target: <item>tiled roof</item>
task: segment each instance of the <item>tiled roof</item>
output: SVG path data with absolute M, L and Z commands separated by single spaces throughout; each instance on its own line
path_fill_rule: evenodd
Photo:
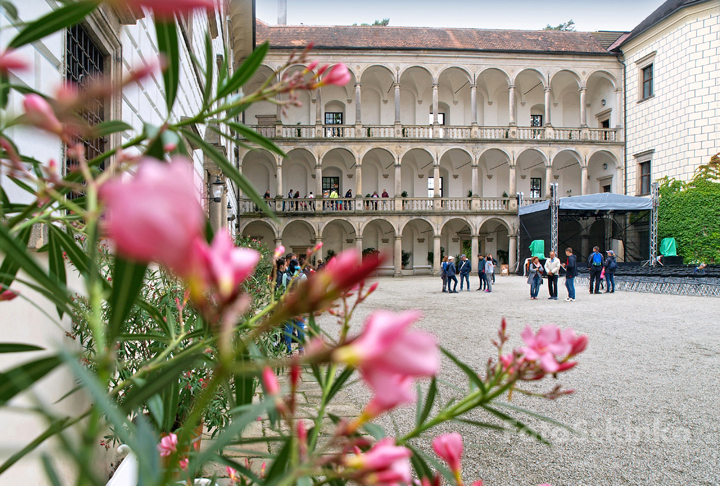
M 596 32 L 592 32 L 592 34 L 605 49 L 610 48 L 622 35 L 628 33 L 621 31 L 600 31 Z
M 258 44 L 268 40 L 272 48 L 301 48 L 313 41 L 316 48 L 327 49 L 382 49 L 405 50 L 446 50 L 560 53 L 610 54 L 592 34 L 587 32 L 534 31 L 451 28 L 352 26 L 270 26 L 258 19 L 256 37 Z
M 653 12 L 632 30 L 629 35 L 626 37 L 621 45 L 634 38 L 667 18 L 683 8 L 706 2 L 711 0 L 668 0 Z

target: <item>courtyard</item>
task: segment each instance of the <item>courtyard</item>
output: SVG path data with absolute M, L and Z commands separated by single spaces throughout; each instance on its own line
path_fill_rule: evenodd
M 457 431 L 463 435 L 466 448 L 463 475 L 467 483 L 481 479 L 492 485 L 534 485 L 547 482 L 556 486 L 591 484 L 625 485 L 670 484 L 717 484 L 720 477 L 718 387 L 720 383 L 720 339 L 717 328 L 720 301 L 712 298 L 620 292 L 592 296 L 579 287 L 575 303 L 562 302 L 567 293 L 561 283 L 558 301 L 547 300 L 547 285 L 542 285 L 538 301 L 531 301 L 524 277 L 497 277 L 493 293 L 476 292 L 477 276 L 471 282 L 472 292 L 442 294 L 440 277 L 413 277 L 397 279 L 380 278 L 380 287 L 357 312 L 352 329 L 359 330 L 365 317 L 378 307 L 398 311 L 417 307 L 425 316 L 418 326 L 436 335 L 440 344 L 478 371 L 495 352 L 492 343 L 502 317 L 507 319 L 511 347 L 521 346 L 520 333 L 527 323 L 535 329 L 550 322 L 589 336 L 588 348 L 579 359 L 579 366 L 560 376 L 559 383 L 576 393 L 553 401 L 513 394 L 512 403 L 573 427 L 585 436 L 576 435 L 551 424 L 527 417 L 525 424 L 538 431 L 552 443 L 550 448 L 526 436 L 500 433 L 460 423 L 448 425 L 414 442 L 429 453 L 431 438 L 441 432 Z M 469 386 L 461 373 L 445 358 L 440 375 L 440 402 L 445 403 Z M 415 419 L 414 408 L 400 409 L 378 421 L 390 435 L 409 430 Z M 359 382 L 347 390 L 349 402 L 360 406 L 370 400 L 370 392 Z M 493 417 L 475 410 L 470 418 L 493 423 Z M 536 391 L 549 391 L 553 381 L 544 380 Z M 324 316 L 323 324 L 328 331 L 334 325 L 331 316 Z

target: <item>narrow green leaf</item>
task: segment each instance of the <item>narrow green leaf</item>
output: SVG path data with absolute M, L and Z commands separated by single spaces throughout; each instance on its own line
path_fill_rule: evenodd
M 38 359 L 18 366 L 6 372 L 0 374 L 0 405 L 4 404 L 21 392 L 29 388 L 56 368 L 62 361 L 56 356 L 51 356 Z
M 9 78 L 7 74 L 2 74 L 0 77 L 0 108 L 6 109 L 9 100 L 10 86 Z
M 42 461 L 48 481 L 50 482 L 52 486 L 62 486 L 58 476 L 56 471 L 49 457 L 45 452 L 42 456 Z
M 65 5 L 30 23 L 11 40 L 8 47 L 13 48 L 18 48 L 29 43 L 36 41 L 67 27 L 74 25 L 81 21 L 91 13 L 98 7 L 99 3 L 94 1 L 80 1 Z
M 203 106 L 208 106 L 210 102 L 210 97 L 212 92 L 214 75 L 214 67 L 215 63 L 212 44 L 212 41 L 208 32 L 206 32 L 205 41 L 205 84 L 203 96 Z
M 509 430 L 504 427 L 494 424 L 466 419 L 455 418 L 453 421 L 467 424 L 472 425 L 476 427 L 482 428 L 486 428 L 498 431 L 505 431 Z
M 67 285 L 65 263 L 61 246 L 61 242 L 57 236 L 57 232 L 50 232 L 49 230 L 48 235 L 49 242 L 48 246 L 49 250 L 49 275 L 55 278 L 58 284 L 64 287 Z M 59 306 L 57 309 L 59 317 L 63 318 L 63 311 Z
M 326 403 L 329 403 L 352 375 L 354 373 L 355 369 L 351 367 L 346 367 L 342 372 L 335 380 L 325 400 Z
M 484 409 L 515 428 L 517 432 L 524 433 L 536 439 L 540 442 L 550 446 L 549 441 L 542 437 L 538 432 L 514 418 L 506 414 L 487 405 L 479 405 Z
M 20 267 L 19 263 L 13 258 L 11 254 L 7 254 L 0 266 L 0 284 L 3 289 L 9 288 L 15 278 Z M 31 233 L 31 228 L 27 227 L 20 232 L 18 236 L 19 242 L 23 245 L 23 249 L 27 247 Z
M 516 406 L 506 403 L 495 401 L 497 402 L 493 402 L 494 406 L 498 406 L 522 413 L 526 414 L 540 420 L 565 429 L 569 431 L 574 434 L 581 436 L 585 436 L 587 435 L 565 424 L 556 420 L 521 407 Z
M 56 435 L 68 426 L 69 422 L 69 418 L 66 417 L 55 421 L 42 433 L 22 449 L 10 456 L 5 462 L 0 465 L 0 475 L 24 457 L 33 451 L 49 438 Z
M 419 479 L 426 478 L 433 479 L 434 475 L 432 470 L 423 459 L 423 458 L 418 455 L 413 453 L 410 459 L 414 469 Z
M 240 135 L 249 141 L 281 156 L 285 157 L 286 153 L 272 141 L 246 126 L 235 122 L 228 122 L 227 125 L 237 132 Z
M 269 43 L 266 41 L 255 49 L 246 59 L 240 67 L 234 72 L 232 76 L 222 88 L 218 91 L 217 98 L 219 99 L 223 98 L 235 92 L 246 82 L 253 76 L 261 64 L 269 49 Z
M 290 459 L 293 442 L 292 440 L 288 440 L 278 454 L 275 460 L 270 467 L 265 480 L 266 486 L 270 486 L 278 482 L 283 478 Z
M 108 325 L 108 339 L 110 342 L 114 341 L 115 337 L 123 331 L 123 325 L 130 313 L 139 295 L 147 268 L 147 264 L 131 262 L 116 254 L 114 261 L 114 268 L 112 276 L 113 280 L 112 291 L 108 302 L 112 310 Z
M 103 137 L 115 133 L 134 129 L 132 126 L 126 123 L 119 120 L 108 120 L 92 127 L 93 129 L 93 134 L 98 137 Z
M 368 422 L 362 425 L 362 428 L 369 434 L 377 440 L 380 440 L 386 437 L 386 433 L 384 429 L 380 426 L 376 424 Z
M 45 349 L 34 345 L 18 343 L 0 343 L 0 354 L 5 353 L 16 353 L 21 352 L 40 351 Z
M 190 140 L 198 146 L 202 148 L 203 152 L 217 165 L 220 170 L 236 184 L 241 191 L 263 210 L 267 216 L 276 221 L 278 219 L 251 183 L 238 171 L 236 167 L 227 160 L 223 154 L 192 131 L 184 129 L 180 131 Z
M 433 457 L 410 445 L 404 443 L 404 446 L 410 449 L 413 453 L 415 455 L 422 459 L 423 461 L 431 466 L 444 477 L 449 484 L 455 484 L 455 479 L 453 474 L 449 470 Z
M 157 38 L 159 52 L 165 55 L 165 59 L 168 64 L 163 74 L 166 101 L 169 114 L 172 110 L 177 95 L 179 80 L 179 67 L 180 57 L 177 30 L 175 20 L 164 21 L 156 19 L 155 23 Z
M 482 392 L 483 394 L 487 393 L 485 384 L 483 382 L 475 371 L 456 357 L 446 349 L 442 347 L 440 347 L 442 353 L 444 354 L 454 362 L 468 377 L 470 381 L 476 385 Z
M 417 425 L 423 424 L 428 417 L 432 409 L 435 399 L 437 392 L 437 385 L 436 380 L 437 379 L 433 378 L 429 388 L 423 409 L 418 421 Z

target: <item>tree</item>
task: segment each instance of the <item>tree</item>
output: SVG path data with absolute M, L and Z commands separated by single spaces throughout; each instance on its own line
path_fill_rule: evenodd
M 563 23 L 553 27 L 549 23 L 543 30 L 566 31 L 575 31 L 575 24 L 573 20 L 572 19 L 567 22 Z
M 365 23 L 361 23 L 360 26 L 388 26 L 389 24 L 389 18 L 385 18 L 382 20 L 376 20 L 371 24 Z M 353 26 L 358 26 L 358 24 L 354 22 Z

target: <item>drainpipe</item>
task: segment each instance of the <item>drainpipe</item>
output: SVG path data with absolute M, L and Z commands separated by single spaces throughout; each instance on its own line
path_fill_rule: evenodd
M 621 54 L 617 59 L 623 64 L 623 112 L 624 118 L 623 122 L 624 140 L 624 195 L 627 195 L 628 165 L 628 145 L 627 136 L 628 132 L 627 125 L 627 66 L 625 62 L 624 55 Z

